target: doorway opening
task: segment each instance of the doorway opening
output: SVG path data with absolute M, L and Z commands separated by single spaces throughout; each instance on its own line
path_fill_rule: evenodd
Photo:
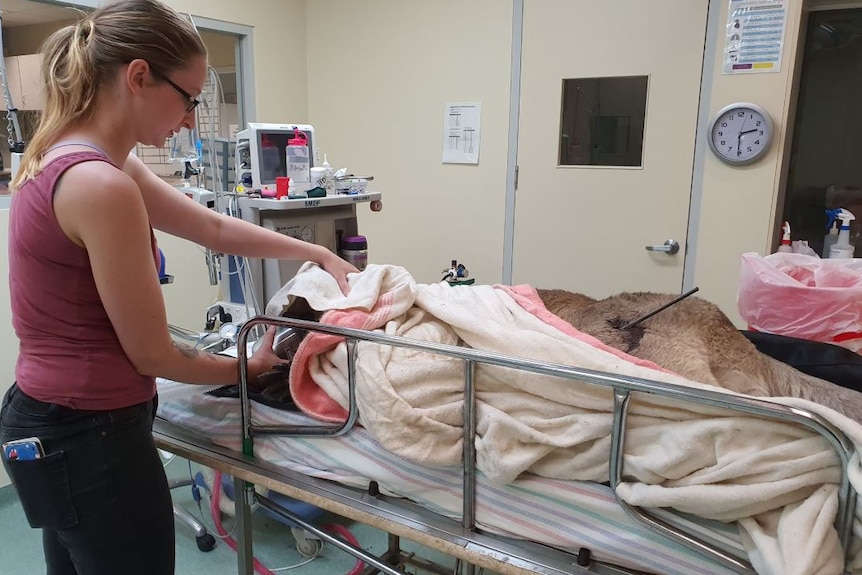
M 813 11 L 808 15 L 794 124 L 781 220 L 789 222 L 794 240 L 807 240 L 810 247 L 822 256 L 829 221 L 826 210 L 845 208 L 861 219 L 851 223 L 851 243 L 858 246 L 862 229 L 862 139 L 862 104 L 857 96 L 862 87 L 862 33 L 862 8 Z

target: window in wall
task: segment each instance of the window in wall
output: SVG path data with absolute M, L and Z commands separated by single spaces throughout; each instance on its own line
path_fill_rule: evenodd
M 562 105 L 559 158 L 559 165 L 568 166 L 584 165 L 603 166 L 642 166 L 642 159 L 648 77 L 644 76 L 564 79 L 562 87 Z
M 814 250 L 822 254 L 827 220 L 825 209 L 844 207 L 854 213 L 858 219 L 851 224 L 851 241 L 856 247 L 856 258 L 862 249 L 862 154 L 862 103 L 858 96 L 862 86 L 862 8 L 810 12 L 808 20 L 788 174 L 782 218 L 790 223 L 794 240 L 807 240 Z

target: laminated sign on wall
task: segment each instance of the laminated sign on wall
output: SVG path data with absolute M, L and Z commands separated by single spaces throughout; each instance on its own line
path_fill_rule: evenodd
M 729 0 L 728 18 L 723 73 L 728 74 L 766 72 L 778 72 L 780 69 L 787 14 L 785 0 Z
M 443 139 L 443 163 L 478 164 L 479 158 L 480 139 L 481 103 L 477 102 L 447 103 L 444 112 Z

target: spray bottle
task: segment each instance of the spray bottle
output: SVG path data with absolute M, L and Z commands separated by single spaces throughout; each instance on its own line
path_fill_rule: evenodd
M 322 166 L 325 171 L 325 180 L 326 182 L 325 187 L 327 196 L 335 195 L 334 180 L 334 176 L 333 171 L 329 162 L 326 154 L 324 154 L 324 160 Z
M 782 226 L 783 234 L 780 244 L 778 248 L 777 252 L 783 252 L 790 253 L 792 252 L 791 241 L 791 230 L 789 222 L 785 221 Z
M 828 258 L 831 247 L 837 242 L 839 230 L 836 218 L 840 209 L 835 209 L 833 210 L 826 210 L 828 218 L 827 226 L 828 232 L 824 237 L 823 249 L 821 253 L 824 258 Z
M 835 218 L 841 220 L 841 224 L 836 242 L 831 248 L 829 254 L 829 258 L 844 259 L 851 259 L 854 255 L 855 247 L 849 242 L 850 234 L 850 221 L 855 220 L 855 216 L 850 212 L 842 207 Z

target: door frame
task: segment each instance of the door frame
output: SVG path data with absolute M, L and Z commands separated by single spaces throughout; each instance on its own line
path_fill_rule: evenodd
M 703 59 L 692 177 L 690 202 L 682 283 L 680 287 L 681 292 L 692 289 L 694 283 L 698 235 L 704 189 L 704 167 L 708 148 L 707 139 L 713 79 L 716 67 L 716 58 L 719 45 L 720 14 L 722 6 L 721 0 L 708 0 L 708 8 Z M 502 283 L 511 286 L 513 275 L 516 194 L 518 181 L 518 148 L 520 113 L 523 40 L 524 0 L 513 0 L 513 11 L 510 94 L 510 107 L 508 137 L 508 149 L 503 240 Z

